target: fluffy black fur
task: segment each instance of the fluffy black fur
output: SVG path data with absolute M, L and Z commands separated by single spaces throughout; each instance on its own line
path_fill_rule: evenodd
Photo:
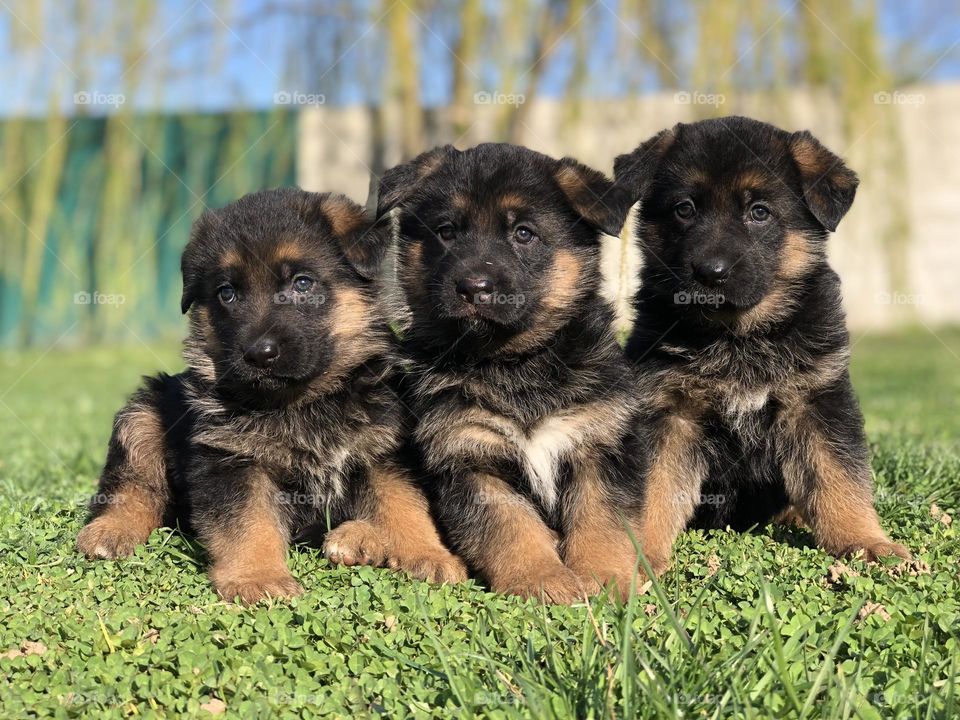
M 550 602 L 570 602 L 612 581 L 626 594 L 634 571 L 635 555 L 626 529 L 641 499 L 632 468 L 636 406 L 632 375 L 611 332 L 612 310 L 599 294 L 600 230 L 617 233 L 623 219 L 611 207 L 618 192 L 603 175 L 569 159 L 559 161 L 521 147 L 487 143 L 464 151 L 442 146 L 386 173 L 380 189 L 379 214 L 399 208 L 398 273 L 411 313 L 404 340 L 409 402 L 418 420 L 414 436 L 422 467 L 431 479 L 437 515 L 454 548 L 497 591 L 540 597 Z
M 661 133 L 615 161 L 616 182 L 630 200 L 640 200 L 636 231 L 643 257 L 641 287 L 635 299 L 636 323 L 626 349 L 639 374 L 651 439 L 644 465 L 644 549 L 658 570 L 666 567 L 673 538 L 684 526 L 743 529 L 768 522 L 792 504 L 824 548 L 837 554 L 863 550 L 868 558 L 889 554 L 907 556 L 906 549 L 890 542 L 880 528 L 872 502 L 872 486 L 861 414 L 848 376 L 848 340 L 838 278 L 827 263 L 826 240 L 852 204 L 858 182 L 854 173 L 807 132 L 791 133 L 749 118 L 731 117 L 680 125 Z
M 117 416 L 99 491 L 91 504 L 92 520 L 77 539 L 81 551 L 94 558 L 128 555 L 157 525 L 179 523 L 203 539 L 211 557 L 214 586 L 224 598 L 253 602 L 266 595 L 290 595 L 302 591 L 285 566 L 284 552 L 289 541 L 325 535 L 325 554 L 336 562 L 390 564 L 431 579 L 456 580 L 464 575 L 463 565 L 443 548 L 426 512 L 426 501 L 395 462 L 406 433 L 405 416 L 395 391 L 393 338 L 378 306 L 377 267 L 390 233 L 372 228 L 361 208 L 344 197 L 285 189 L 251 194 L 222 209 L 207 211 L 196 223 L 182 261 L 184 284 L 182 311 L 192 313 L 184 353 L 189 368 L 179 375 L 150 377 Z M 407 539 L 397 522 L 422 530 L 422 537 Z

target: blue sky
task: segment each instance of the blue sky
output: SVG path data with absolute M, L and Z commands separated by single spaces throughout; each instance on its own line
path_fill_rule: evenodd
M 161 3 L 161 16 L 143 32 L 149 49 L 123 77 L 119 57 L 131 51 L 125 35 L 106 39 L 110 52 L 90 58 L 78 50 L 87 34 L 109 26 L 110 2 L 102 3 L 103 16 L 84 28 L 71 24 L 71 14 L 46 3 L 46 18 L 30 8 L 33 1 L 10 4 L 12 11 L 0 11 L 0 66 L 8 86 L 0 98 L 0 114 L 44 114 L 54 102 L 68 113 L 74 110 L 74 92 L 94 92 L 98 105 L 86 109 L 93 113 L 112 111 L 111 96 L 121 94 L 138 109 L 183 110 L 272 107 L 277 91 L 323 94 L 326 102 L 336 104 L 375 102 L 382 91 L 383 45 L 375 23 L 377 2 L 364 0 L 354 4 L 368 10 L 356 20 L 325 19 L 312 23 L 290 16 L 247 22 L 243 18 L 255 18 L 268 0 L 236 0 L 232 5 L 212 0 L 171 0 Z M 923 80 L 933 82 L 960 78 L 960 16 L 950 3 L 933 0 L 910 2 L 879 0 L 880 22 L 890 57 L 901 38 L 918 38 L 919 67 L 929 69 Z M 614 48 L 619 26 L 616 0 L 598 0 L 588 11 L 590 31 L 594 37 L 588 59 L 589 76 L 585 91 L 594 96 L 617 96 L 627 91 L 627 77 L 634 69 L 615 65 Z M 420 26 L 423 102 L 430 106 L 447 103 L 453 65 L 449 50 L 457 38 L 455 11 L 439 14 L 428 29 Z M 561 95 L 571 64 L 571 47 L 560 44 L 541 85 L 541 95 Z M 471 68 L 481 89 L 498 89 L 491 55 L 512 51 L 496 38 L 484 48 L 484 61 Z M 681 37 L 681 65 L 696 39 L 692 33 Z M 640 89 L 654 89 L 650 68 L 637 80 Z M 299 51 L 292 53 L 295 66 L 290 67 L 291 48 L 310 48 L 315 58 Z M 217 43 L 209 32 L 196 32 L 197 27 L 220 29 Z M 739 70 L 748 73 L 754 59 L 748 54 Z M 311 4 L 320 10 L 339 4 L 321 1 Z M 780 0 L 785 11 L 795 3 Z M 751 52 L 763 53 L 762 42 Z

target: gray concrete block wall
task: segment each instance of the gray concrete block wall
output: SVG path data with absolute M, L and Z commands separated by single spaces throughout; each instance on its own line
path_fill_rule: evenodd
M 723 114 L 745 114 L 792 129 L 809 129 L 862 175 L 857 201 L 830 242 L 830 260 L 844 281 L 844 301 L 853 330 L 882 329 L 909 323 L 936 325 L 960 323 L 960 293 L 955 290 L 954 274 L 960 269 L 960 244 L 955 240 L 960 223 L 960 83 L 910 88 L 868 101 L 852 131 L 837 100 L 823 93 L 795 90 L 776 95 L 737 95 L 709 108 Z M 621 100 L 583 102 L 573 120 L 569 105 L 547 99 L 535 101 L 523 130 L 525 145 L 554 156 L 571 155 L 609 174 L 615 155 L 628 151 L 660 129 L 704 115 L 690 95 L 668 93 Z M 307 189 L 343 192 L 362 202 L 367 194 L 369 172 L 380 172 L 401 159 L 396 140 L 388 131 L 380 145 L 376 145 L 374 127 L 390 128 L 396 121 L 396 110 L 389 107 L 376 111 L 363 107 L 337 108 L 322 106 L 303 110 L 299 123 L 299 183 Z M 606 238 L 603 255 L 607 296 L 617 305 L 622 324 L 628 322 L 628 304 L 635 287 L 639 256 L 630 239 Z M 491 139 L 498 108 L 478 104 L 471 127 L 461 138 L 454 138 L 445 110 L 432 111 L 428 126 L 434 128 L 435 143 L 452 141 L 461 148 Z

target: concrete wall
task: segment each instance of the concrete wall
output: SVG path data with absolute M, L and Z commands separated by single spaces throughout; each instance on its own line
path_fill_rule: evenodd
M 851 327 L 857 330 L 879 329 L 912 322 L 932 325 L 960 322 L 960 293 L 954 290 L 956 272 L 960 269 L 960 244 L 954 239 L 960 226 L 960 84 L 919 86 L 859 100 L 856 113 L 844 113 L 838 101 L 825 94 L 798 90 L 776 95 L 741 95 L 731 98 L 699 96 L 687 93 L 652 95 L 634 99 L 594 101 L 575 107 L 552 100 L 535 100 L 524 126 L 524 145 L 554 156 L 571 155 L 609 174 L 615 155 L 626 152 L 663 127 L 713 114 L 745 114 L 792 129 L 808 128 L 862 176 L 857 200 L 830 243 L 831 261 L 843 279 L 845 302 Z M 401 160 L 391 125 L 395 124 L 395 109 L 331 108 L 321 106 L 302 111 L 299 126 L 299 183 L 307 189 L 343 192 L 362 202 L 366 196 L 370 171 L 377 173 Z M 635 285 L 638 256 L 629 239 L 608 238 L 604 252 L 607 292 L 624 314 Z M 427 114 L 432 144 L 451 141 L 461 148 L 493 138 L 498 107 L 478 103 L 468 132 L 456 138 L 444 109 Z

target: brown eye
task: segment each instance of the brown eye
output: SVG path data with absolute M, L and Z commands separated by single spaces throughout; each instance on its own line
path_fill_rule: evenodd
M 220 301 L 224 304 L 230 304 L 236 300 L 236 290 L 230 285 L 222 285 L 217 291 Z
M 674 212 L 677 217 L 683 220 L 688 220 L 694 217 L 696 213 L 696 209 L 692 201 L 686 200 L 679 203 L 674 206 Z
M 292 284 L 293 290 L 299 293 L 304 293 L 308 291 L 313 287 L 314 283 L 313 279 L 304 275 L 300 275 L 295 278 Z
M 518 226 L 514 232 L 514 239 L 521 244 L 527 244 L 534 240 L 536 236 L 532 230 L 525 226 Z
M 751 220 L 761 223 L 767 221 L 771 216 L 771 211 L 765 206 L 761 204 L 754 204 L 750 210 L 750 216 Z
M 448 223 L 437 228 L 436 233 L 440 239 L 446 242 L 450 242 L 455 238 L 456 232 L 454 225 Z

